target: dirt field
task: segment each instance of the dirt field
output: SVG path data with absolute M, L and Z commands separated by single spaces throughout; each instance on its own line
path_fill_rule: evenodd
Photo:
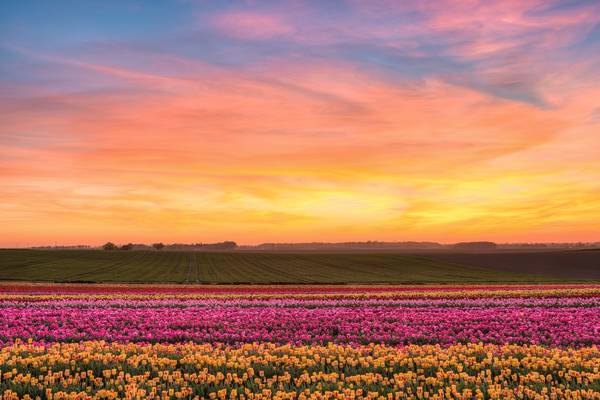
M 600 251 L 554 251 L 532 252 L 506 252 L 484 253 L 430 253 L 425 256 L 434 260 L 492 269 L 503 272 L 521 273 L 542 276 L 555 277 L 567 279 L 591 279 L 600 280 Z

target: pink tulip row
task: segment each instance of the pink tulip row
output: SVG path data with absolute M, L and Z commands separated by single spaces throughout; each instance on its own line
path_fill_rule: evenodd
M 261 341 L 283 343 L 383 343 L 396 345 L 429 343 L 446 345 L 467 342 L 537 344 L 566 347 L 577 347 L 600 344 L 600 307 L 596 298 L 570 299 L 497 299 L 493 302 L 460 299 L 456 300 L 391 302 L 367 303 L 330 300 L 309 301 L 294 305 L 281 300 L 271 303 L 266 301 L 256 304 L 251 301 L 218 301 L 214 299 L 182 301 L 176 299 L 141 302 L 141 307 L 131 300 L 47 301 L 40 304 L 22 304 L 0 303 L 0 341 L 8 343 L 18 338 L 43 342 L 97 340 L 128 342 L 216 342 L 235 343 Z
M 491 308 L 500 307 L 569 308 L 600 308 L 600 296 L 562 297 L 519 297 L 497 298 L 491 297 L 446 299 L 448 298 L 408 298 L 382 297 L 336 298 L 312 296 L 308 297 L 259 297 L 255 298 L 245 297 L 204 298 L 190 297 L 144 297 L 127 298 L 116 297 L 112 298 L 98 297 L 73 298 L 69 297 L 48 298 L 21 298 L 16 296 L 0 299 L 0 308 L 26 308 L 31 309 L 54 308 L 194 308 L 225 308 L 229 307 L 240 308 L 265 307 L 276 308 L 321 308 L 344 307 L 352 308 L 373 307 L 430 308 Z

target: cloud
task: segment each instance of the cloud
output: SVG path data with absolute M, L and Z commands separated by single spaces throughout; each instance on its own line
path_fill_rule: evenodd
M 15 33 L 2 53 L 0 87 L 0 220 L 13 221 L 2 232 L 2 237 L 30 237 L 35 230 L 37 240 L 101 241 L 120 233 L 114 240 L 237 240 L 241 242 L 271 240 L 458 240 L 497 235 L 491 239 L 531 234 L 537 238 L 559 238 L 562 231 L 591 236 L 592 221 L 597 221 L 600 173 L 596 162 L 600 141 L 597 133 L 599 56 L 592 52 L 580 55 L 582 40 L 590 47 L 598 25 L 592 2 L 549 8 L 546 1 L 362 2 L 341 3 L 302 3 L 301 11 L 267 3 L 251 10 L 247 4 L 214 5 L 194 12 L 173 31 L 162 26 L 142 37 L 114 40 L 99 34 L 94 41 L 80 40 L 75 31 L 67 42 L 21 43 Z M 451 239 L 438 232 L 454 232 Z
M 273 15 L 248 11 L 234 11 L 222 13 L 213 17 L 212 22 L 217 29 L 226 35 L 243 40 L 260 40 L 276 38 L 293 34 L 294 30 L 292 26 L 285 22 L 283 18 Z

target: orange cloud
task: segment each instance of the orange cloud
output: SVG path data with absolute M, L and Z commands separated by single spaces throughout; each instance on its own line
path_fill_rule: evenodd
M 599 240 L 600 202 L 598 58 L 585 45 L 598 21 L 595 4 L 554 9 L 544 1 L 494 1 L 394 2 L 358 2 L 323 15 L 302 4 L 300 14 L 277 7 L 254 9 L 233 6 L 192 16 L 193 29 L 152 36 L 152 40 L 38 46 L 35 50 L 17 44 L 1 47 L 22 71 L 7 65 L 13 74 L 0 83 L 0 245 L 126 241 L 211 241 L 232 239 L 238 242 L 336 240 Z
M 465 88 L 432 80 L 413 87 L 392 86 L 376 75 L 367 75 L 347 64 L 314 64 L 309 68 L 277 63 L 270 67 L 280 78 L 273 80 L 274 73 L 213 71 L 209 77 L 189 76 L 155 94 L 97 93 L 51 96 L 43 99 L 48 111 L 31 109 L 28 102 L 13 103 L 10 115 L 3 115 L 3 132 L 28 129 L 38 135 L 21 144 L 12 140 L 2 143 L 0 166 L 12 172 L 1 177 L 3 205 L 0 214 L 5 221 L 20 221 L 11 228 L 11 240 L 43 241 L 44 237 L 64 241 L 139 240 L 219 240 L 229 238 L 245 242 L 276 240 L 306 240 L 413 239 L 458 240 L 483 236 L 507 240 L 521 235 L 522 226 L 531 228 L 534 238 L 558 238 L 569 222 L 573 232 L 589 233 L 591 220 L 600 220 L 597 200 L 600 190 L 593 182 L 600 177 L 600 170 L 585 170 L 579 182 L 573 182 L 571 173 L 592 160 L 592 153 L 567 165 L 552 160 L 560 156 L 562 137 L 575 128 L 585 131 L 592 147 L 600 144 L 588 127 L 579 126 L 576 114 L 499 100 Z M 156 80 L 137 79 L 137 72 L 122 74 L 105 67 L 71 63 L 91 73 L 125 79 L 145 88 Z M 548 198 L 556 198 L 556 207 L 547 208 Z

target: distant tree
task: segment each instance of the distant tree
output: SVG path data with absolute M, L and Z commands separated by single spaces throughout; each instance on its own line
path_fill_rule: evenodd
M 224 241 L 222 245 L 224 249 L 235 249 L 237 247 L 237 243 L 234 241 Z
M 454 244 L 454 248 L 458 249 L 473 250 L 488 250 L 495 249 L 497 248 L 497 244 L 493 242 L 485 241 L 480 241 L 476 242 L 461 242 Z
M 208 244 L 203 245 L 202 248 L 209 250 L 232 250 L 236 248 L 237 246 L 236 242 L 232 241 L 225 241 L 223 242 Z
M 162 243 L 156 243 L 152 244 L 152 247 L 157 250 L 160 250 L 164 248 L 166 246 Z
M 117 248 L 117 246 L 115 244 L 111 242 L 108 242 L 102 246 L 103 249 L 108 251 L 109 250 L 116 250 Z
M 132 250 L 133 248 L 133 244 L 131 243 L 127 243 L 129 244 L 122 245 L 120 248 L 120 250 Z

